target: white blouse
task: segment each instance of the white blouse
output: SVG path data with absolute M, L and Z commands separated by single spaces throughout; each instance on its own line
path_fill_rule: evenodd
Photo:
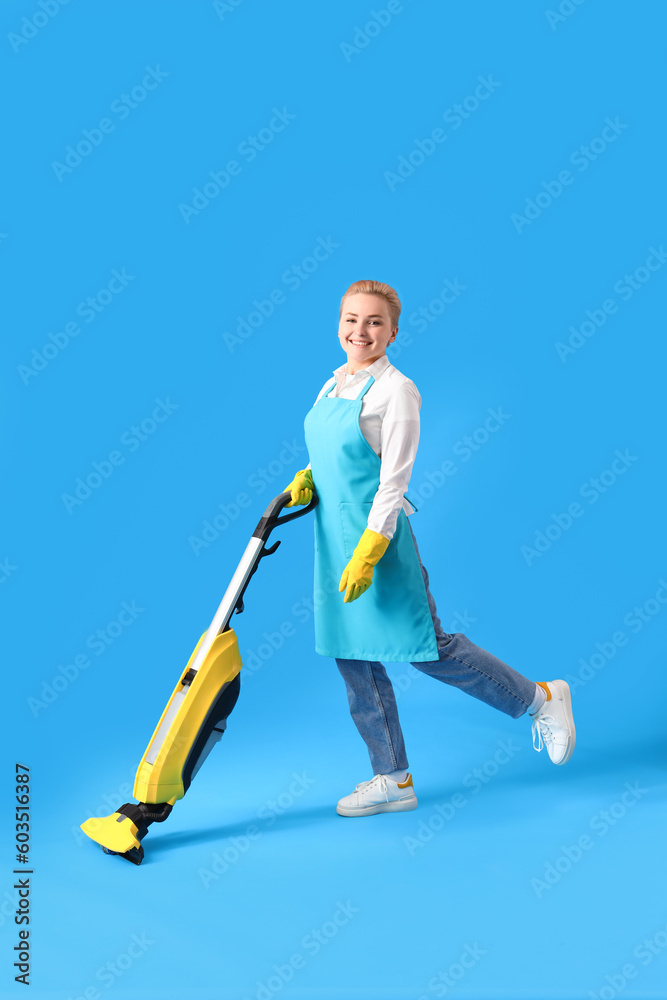
M 367 527 L 391 539 L 395 531 L 398 513 L 401 508 L 409 515 L 414 509 L 403 496 L 407 491 L 419 441 L 421 397 L 414 383 L 391 364 L 387 356 L 383 355 L 369 366 L 352 374 L 347 374 L 347 362 L 331 372 L 336 378 L 336 384 L 327 395 L 350 399 L 357 398 L 370 374 L 375 380 L 363 397 L 359 423 L 361 431 L 371 447 L 381 459 L 380 481 L 368 518 Z M 328 379 L 318 394 L 316 401 L 320 399 L 332 379 Z

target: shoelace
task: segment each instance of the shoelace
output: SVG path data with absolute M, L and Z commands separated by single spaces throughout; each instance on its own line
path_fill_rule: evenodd
M 355 791 L 364 790 L 373 783 L 378 782 L 387 802 L 389 801 L 387 781 L 386 776 L 382 775 L 375 775 L 372 779 L 362 782 L 355 786 Z
M 545 744 L 547 745 L 553 741 L 553 734 L 550 727 L 556 723 L 556 721 L 553 716 L 546 714 L 533 720 L 532 725 L 533 748 L 539 752 L 543 748 Z M 535 745 L 535 737 L 536 733 L 538 737 L 538 746 Z

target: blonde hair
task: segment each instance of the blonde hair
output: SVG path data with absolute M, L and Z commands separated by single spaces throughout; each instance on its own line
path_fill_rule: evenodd
M 339 320 L 342 315 L 343 305 L 347 296 L 359 293 L 373 294 L 382 298 L 387 304 L 389 311 L 391 325 L 392 329 L 397 327 L 401 311 L 401 303 L 397 293 L 390 285 L 372 280 L 368 279 L 355 282 L 348 287 L 341 300 L 339 314 Z

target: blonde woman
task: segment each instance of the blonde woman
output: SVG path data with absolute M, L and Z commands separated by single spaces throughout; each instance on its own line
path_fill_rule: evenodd
M 340 305 L 338 339 L 347 359 L 326 382 L 305 419 L 305 436 L 310 462 L 285 489 L 292 491 L 289 506 L 311 502 L 313 487 L 320 501 L 314 512 L 315 556 L 314 590 L 319 591 L 314 614 L 316 652 L 334 658 L 345 683 L 351 715 L 368 750 L 373 774 L 337 803 L 338 814 L 351 817 L 414 809 L 417 803 L 392 685 L 382 662 L 408 662 L 430 676 L 458 688 L 516 719 L 527 713 L 532 719 L 533 746 L 540 751 L 545 744 L 551 761 L 562 765 L 571 759 L 576 739 L 569 686 L 563 679 L 533 682 L 462 634 L 443 631 L 409 518 L 416 506 L 410 499 L 408 487 L 419 441 L 421 397 L 413 381 L 391 364 L 385 350 L 397 337 L 401 303 L 395 290 L 382 282 L 367 280 L 353 283 L 344 294 Z

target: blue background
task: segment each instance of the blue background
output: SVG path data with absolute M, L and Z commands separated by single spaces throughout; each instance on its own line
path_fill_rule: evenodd
M 4 2 L 2 13 L 6 200 L 0 227 L 6 315 L 2 375 L 4 524 L 2 587 L 5 685 L 12 693 L 4 773 L 2 933 L 3 996 L 22 993 L 13 980 L 13 768 L 18 759 L 32 771 L 32 997 L 357 998 L 667 997 L 667 908 L 665 904 L 665 607 L 664 454 L 664 261 L 649 255 L 667 239 L 664 175 L 664 4 L 576 3 L 460 4 L 405 0 L 387 21 L 386 3 L 126 2 L 62 5 Z M 572 686 L 579 744 L 565 769 L 532 750 L 530 727 L 400 664 L 390 664 L 420 806 L 413 812 L 351 822 L 335 815 L 335 801 L 371 774 L 334 661 L 315 655 L 312 619 L 312 520 L 305 516 L 276 533 L 283 545 L 252 579 L 236 629 L 245 665 L 241 696 L 223 739 L 165 825 L 150 832 L 141 868 L 105 855 L 79 832 L 79 823 L 131 799 L 133 774 L 176 679 L 212 614 L 267 504 L 306 463 L 302 421 L 323 383 L 345 358 L 336 337 L 340 296 L 360 277 L 388 282 L 403 299 L 399 344 L 388 355 L 423 395 L 421 443 L 410 486 L 423 500 L 412 522 L 445 630 L 463 632 L 534 680 L 564 677 Z M 611 298 L 617 308 L 563 360 L 556 348 Z M 576 501 L 583 512 L 532 559 L 524 550 Z M 115 450 L 119 463 L 79 504 L 63 499 Z M 240 169 L 195 214 L 183 209 L 231 159 Z M 88 637 L 118 619 L 124 601 L 140 610 L 103 651 Z M 55 167 L 104 117 L 114 126 L 67 169 Z M 617 450 L 631 457 L 592 502 L 580 490 L 611 467 Z M 276 288 L 285 298 L 243 338 L 236 330 Z M 136 436 L 130 428 L 150 419 L 157 400 L 170 401 L 170 416 Z M 101 291 L 103 308 L 88 323 L 78 305 Z M 497 432 L 481 434 L 490 407 L 509 415 Z M 258 133 L 271 140 L 250 160 L 244 141 Z M 114 269 L 131 277 L 112 297 L 105 293 Z M 495 88 L 480 102 L 469 98 L 490 74 Z M 331 250 L 315 269 L 309 259 L 321 238 Z M 265 133 L 277 110 L 291 116 L 280 132 Z M 154 89 L 121 104 L 147 74 Z M 447 279 L 462 291 L 446 306 L 440 296 Z M 458 791 L 466 802 L 445 822 L 446 805 Z M 502 742 L 514 748 L 506 764 L 493 764 Z M 139 956 L 126 959 L 133 934 L 145 943 Z M 478 444 L 466 461 L 459 444 L 467 434 Z M 218 514 L 217 538 L 196 544 Z M 466 118 L 442 117 L 468 98 Z M 447 136 L 443 143 L 424 143 L 437 127 Z M 447 458 L 458 471 L 437 481 Z

